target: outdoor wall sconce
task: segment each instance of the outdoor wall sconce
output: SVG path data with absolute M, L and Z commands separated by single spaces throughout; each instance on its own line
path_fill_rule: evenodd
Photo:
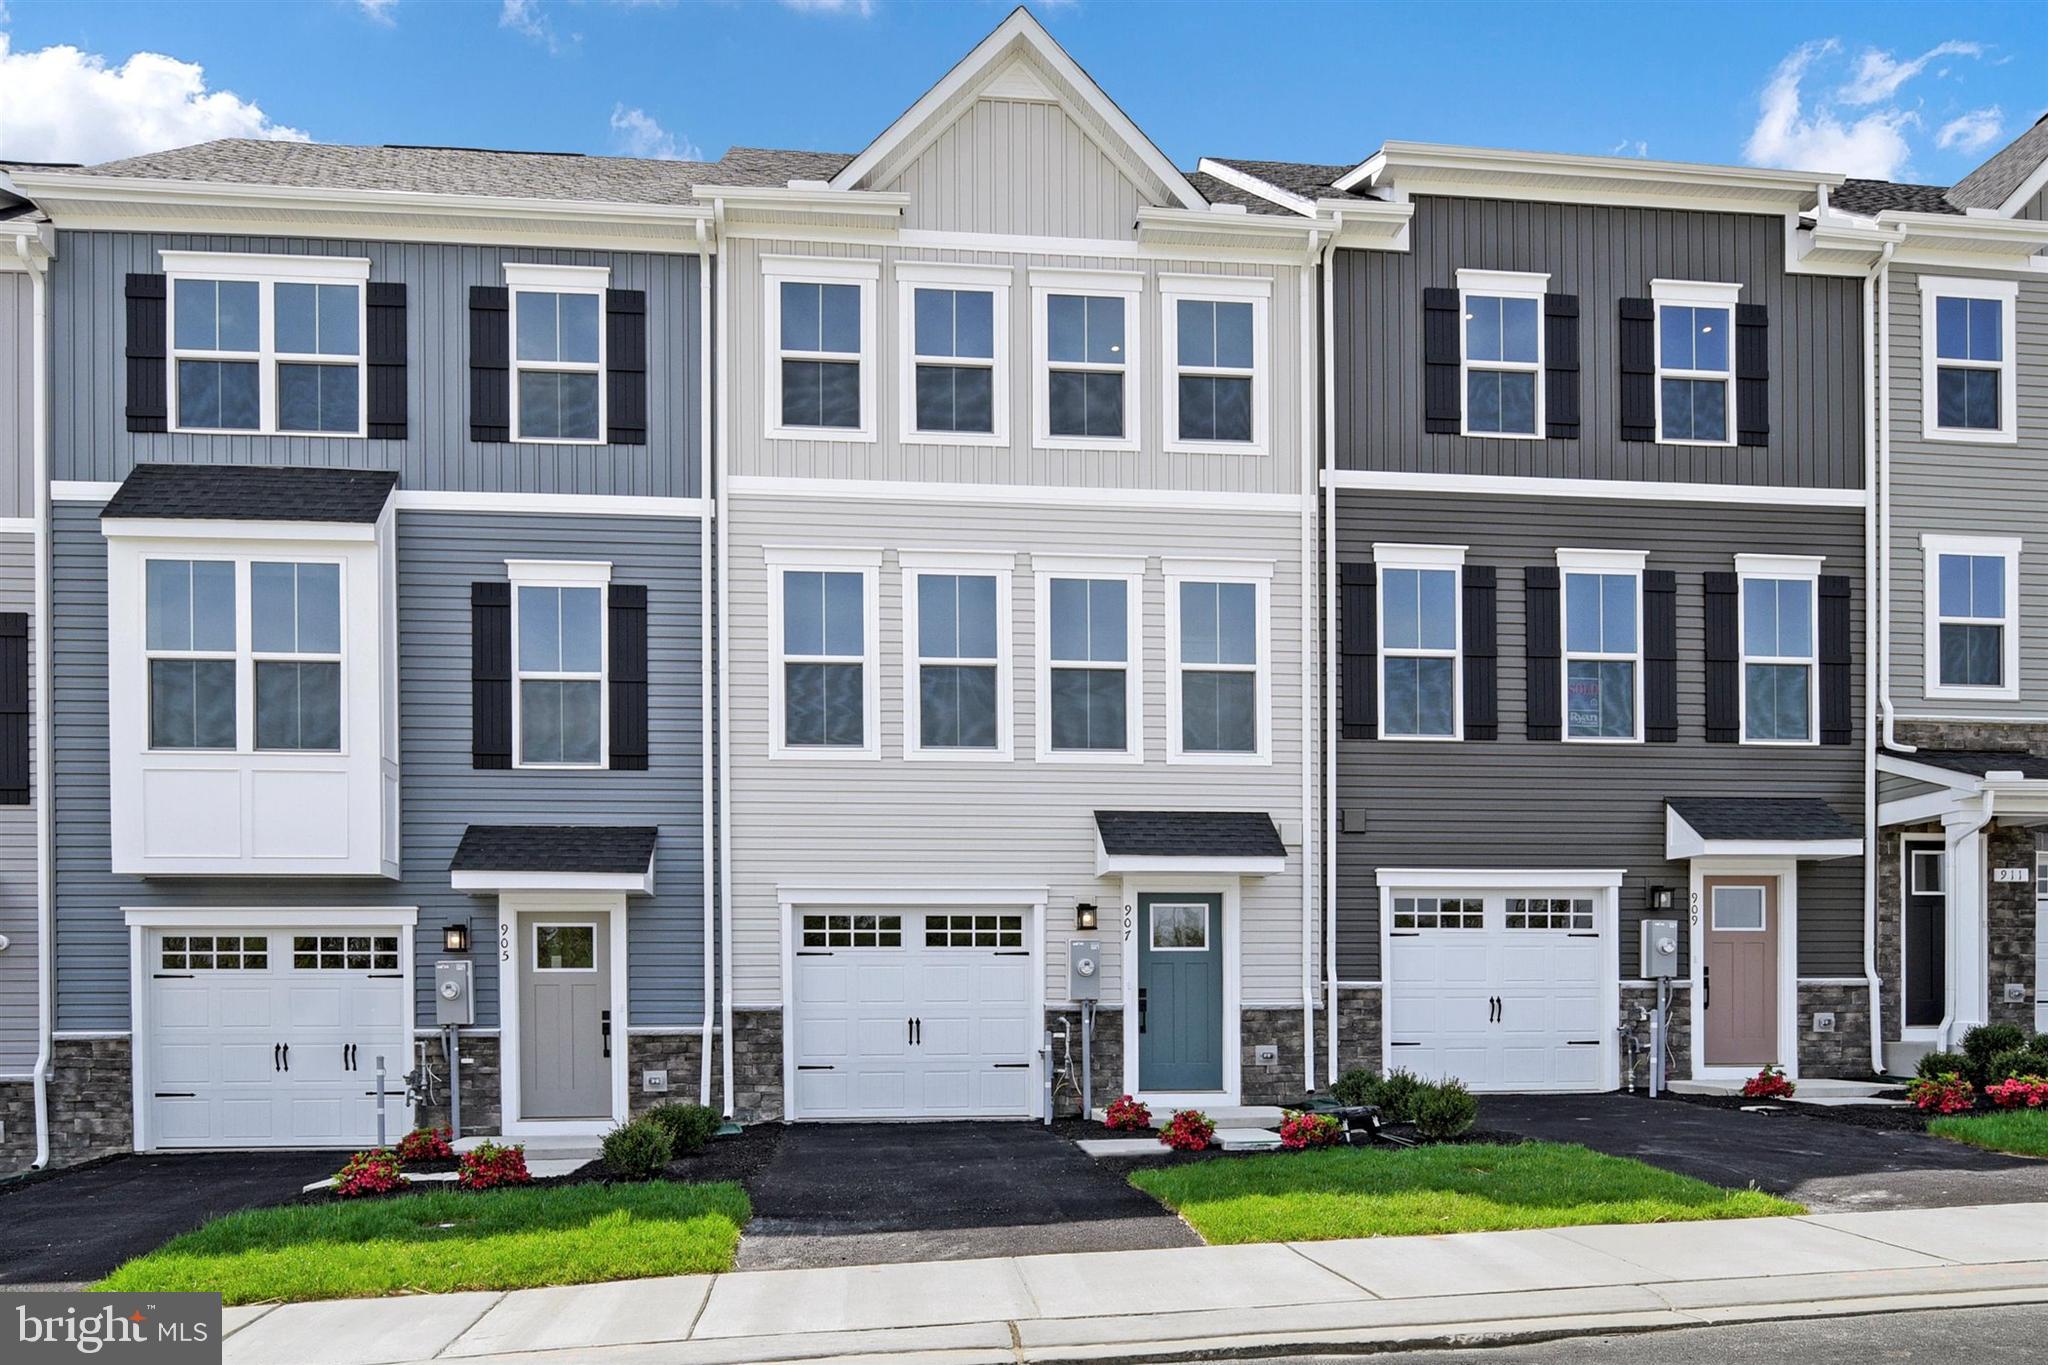
M 470 938 L 469 925 L 465 922 L 448 923 L 444 928 L 444 951 L 453 954 L 465 953 L 469 950 Z
M 1672 888 L 1664 886 L 1652 886 L 1649 890 L 1649 908 L 1654 911 L 1666 912 L 1673 911 L 1675 904 L 1675 894 Z
M 1092 931 L 1098 927 L 1097 907 L 1092 903 L 1078 903 L 1076 907 L 1076 916 L 1075 921 L 1077 930 Z

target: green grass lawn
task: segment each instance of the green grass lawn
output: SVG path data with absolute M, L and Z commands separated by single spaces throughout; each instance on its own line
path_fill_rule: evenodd
M 470 1193 L 453 1190 L 376 1199 L 249 1210 L 221 1217 L 117 1268 L 95 1288 L 114 1291 L 219 1291 L 227 1305 L 465 1290 L 507 1289 L 728 1270 L 752 1208 L 740 1185 L 654 1182 L 640 1185 L 585 1184 Z
M 1610 1223 L 1667 1222 L 1800 1214 L 1802 1207 L 1756 1190 L 1726 1190 L 1633 1160 L 1602 1155 L 1576 1145 L 1532 1143 L 1511 1146 L 1455 1145 L 1415 1148 L 1346 1148 L 1201 1161 L 1136 1172 L 1130 1181 L 1178 1212 L 1211 1244 L 1225 1244 L 1522 1229 Z
M 1972 1117 L 1947 1117 L 1934 1120 L 1928 1124 L 1928 1131 L 1932 1134 L 1989 1150 L 2038 1157 L 2048 1157 L 2048 1110 L 2021 1109 Z

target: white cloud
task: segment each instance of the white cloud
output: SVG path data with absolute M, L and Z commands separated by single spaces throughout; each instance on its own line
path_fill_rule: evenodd
M 663 128 L 659 122 L 639 108 L 630 108 L 620 103 L 616 104 L 609 121 L 614 144 L 624 155 L 665 160 L 702 160 L 702 150 L 685 138 L 680 138 Z
M 399 0 L 355 0 L 355 4 L 364 17 L 374 22 L 387 26 L 396 25 L 393 13 Z
M 778 0 L 784 7 L 798 13 L 813 14 L 855 14 L 862 18 L 871 17 L 874 11 L 874 0 Z
M 1899 62 L 1886 52 L 1869 47 L 1860 54 L 1851 77 L 1836 93 L 1842 103 L 1858 106 L 1870 105 L 1893 98 L 1904 84 L 1921 74 L 1930 63 L 1943 56 L 1980 56 L 1984 48 L 1975 42 L 1951 40 L 1939 44 L 1917 58 Z
M 499 19 L 500 26 L 512 30 L 543 44 L 551 52 L 559 51 L 559 47 L 552 25 L 543 10 L 539 0 L 502 0 Z
M 1816 60 L 1839 52 L 1839 44 L 1833 39 L 1804 43 L 1781 62 L 1762 92 L 1759 117 L 1743 153 L 1751 164 L 1842 173 L 1858 177 L 1892 180 L 1909 159 L 1911 150 L 1903 130 L 1918 123 L 1917 113 L 1890 107 L 1873 110 L 1847 123 L 1823 100 L 1809 112 L 1802 99 L 1801 82 Z
M 2001 107 L 1992 106 L 1967 112 L 1947 122 L 1936 133 L 1937 148 L 1968 154 L 1979 152 L 1997 141 L 2003 131 L 2003 118 Z
M 1633 157 L 1639 159 L 1648 157 L 1647 140 L 1623 138 L 1610 149 L 1609 155 Z
M 208 91 L 203 67 L 158 53 L 135 53 L 116 68 L 103 57 L 63 44 L 29 52 L 13 52 L 8 34 L 0 32 L 0 128 L 5 128 L 8 155 L 27 160 L 96 162 L 226 137 L 307 141 L 306 132 L 274 122 L 260 106 L 229 91 Z

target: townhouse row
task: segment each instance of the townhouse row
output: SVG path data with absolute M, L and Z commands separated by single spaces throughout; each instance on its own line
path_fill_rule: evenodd
M 581 1140 L 664 1098 L 703 1099 L 742 1120 L 1040 1116 L 1078 1104 L 1086 999 L 1093 1095 L 1212 1106 L 1293 1101 L 1347 1068 L 1403 1066 L 1493 1090 L 1603 1090 L 1625 1081 L 1623 1033 L 1656 989 L 1638 958 L 1644 922 L 1676 925 L 1672 1073 L 1858 1075 L 1900 1066 L 1987 1018 L 2033 1023 L 2048 956 L 2035 907 L 2036 826 L 2048 813 L 2048 561 L 2028 537 L 2048 502 L 2048 123 L 1947 189 L 1786 172 L 1390 142 L 1349 166 L 1215 159 L 1179 170 L 1030 16 L 1019 10 L 856 155 L 735 148 L 716 163 L 226 140 L 86 168 L 0 164 L 0 1169 L 163 1147 L 356 1146 L 459 1108 L 464 1130 Z

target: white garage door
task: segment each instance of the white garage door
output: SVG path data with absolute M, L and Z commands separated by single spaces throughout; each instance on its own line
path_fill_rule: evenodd
M 1025 1117 L 1036 1111 L 1032 1068 L 1041 1027 L 1030 1018 L 1032 955 L 1027 934 L 1030 918 L 1022 911 L 892 911 L 872 913 L 798 911 L 795 917 L 793 1028 L 794 1105 L 799 1118 Z
M 399 1076 L 409 1068 L 400 934 L 394 928 L 163 930 L 149 933 L 147 1104 L 150 1143 L 162 1147 L 365 1146 L 376 1140 L 376 1057 L 386 1057 L 388 1084 L 399 1091 L 387 1101 L 387 1122 L 393 1138 L 408 1126 Z
M 1600 922 L 1605 916 L 1602 894 L 1394 894 L 1391 899 L 1388 973 L 1390 994 L 1387 1063 L 1430 1078 L 1455 1077 L 1476 1091 L 1566 1091 L 1611 1089 L 1606 1043 L 1617 1022 L 1606 1017 L 1604 979 L 1616 970 Z

